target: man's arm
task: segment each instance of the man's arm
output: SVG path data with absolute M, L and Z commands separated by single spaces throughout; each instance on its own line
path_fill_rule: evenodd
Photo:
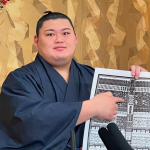
M 112 93 L 110 92 L 105 92 L 107 93 L 102 93 L 97 95 L 93 98 L 90 100 L 84 101 L 82 105 L 81 111 L 76 124 L 77 125 L 95 116 L 99 118 L 108 119 L 115 119 L 116 117 L 118 107 L 117 102 L 123 102 L 124 100 L 120 98 L 116 97 L 113 97 Z M 134 79 L 138 79 L 140 72 L 148 72 L 147 70 L 139 66 L 132 65 L 130 68 L 131 74 L 136 78 Z
M 116 117 L 118 107 L 117 102 L 121 102 L 125 101 L 123 99 L 118 97 L 114 97 L 111 92 L 105 92 L 107 93 L 102 93 L 97 95 L 93 98 L 90 100 L 84 101 L 82 105 L 81 111 L 77 121 L 76 125 L 80 124 L 85 121 L 95 116 L 96 117 L 106 119 L 115 119 Z

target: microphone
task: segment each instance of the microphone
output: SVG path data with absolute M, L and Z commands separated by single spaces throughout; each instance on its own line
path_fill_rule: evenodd
M 107 126 L 107 128 L 110 133 L 113 137 L 115 141 L 116 141 L 119 146 L 120 148 L 121 146 L 121 150 L 133 150 L 133 149 L 128 143 L 120 131 L 115 123 L 109 123 Z
M 99 129 L 98 133 L 104 144 L 108 150 L 122 150 L 117 144 L 115 140 L 108 130 L 105 128 L 103 127 Z M 126 150 L 128 150 L 127 148 Z
M 71 150 L 76 150 L 76 145 L 75 134 L 74 130 L 71 130 L 70 133 L 71 146 Z

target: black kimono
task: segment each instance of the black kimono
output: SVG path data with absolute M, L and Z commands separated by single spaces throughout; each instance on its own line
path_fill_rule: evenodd
M 88 66 L 79 64 L 74 60 L 72 60 L 70 71 L 70 75 L 68 85 L 60 74 L 53 68 L 38 54 L 35 61 L 19 69 L 17 69 L 9 74 L 2 87 L 0 97 L 0 150 L 18 149 L 21 150 L 67 150 L 69 146 L 70 130 L 76 130 L 76 143 L 77 147 L 82 147 L 82 140 L 83 136 L 84 124 L 79 125 L 75 127 L 82 105 L 82 101 L 89 99 L 90 95 L 90 91 L 93 77 L 94 69 Z

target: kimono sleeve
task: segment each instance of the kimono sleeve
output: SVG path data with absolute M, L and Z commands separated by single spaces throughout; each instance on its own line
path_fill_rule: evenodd
M 27 75 L 19 76 L 13 72 L 8 75 L 8 76 L 3 85 L 0 97 L 0 116 L 1 132 L 4 133 L 0 135 L 0 149 L 7 149 L 11 148 L 15 149 L 17 148 L 20 150 L 24 149 L 31 150 L 36 150 L 40 149 L 44 150 L 49 149 L 54 150 L 63 149 L 65 148 L 70 137 L 70 130 L 74 129 L 77 120 L 82 106 L 82 102 L 58 102 L 52 103 L 48 100 L 44 99 L 42 88 L 37 84 L 35 79 Z

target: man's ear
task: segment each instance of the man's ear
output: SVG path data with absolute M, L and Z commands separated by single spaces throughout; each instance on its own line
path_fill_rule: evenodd
M 77 34 L 75 32 L 76 43 L 77 45 L 78 41 Z
M 38 42 L 38 38 L 36 34 L 34 37 L 34 44 L 37 48 Z

